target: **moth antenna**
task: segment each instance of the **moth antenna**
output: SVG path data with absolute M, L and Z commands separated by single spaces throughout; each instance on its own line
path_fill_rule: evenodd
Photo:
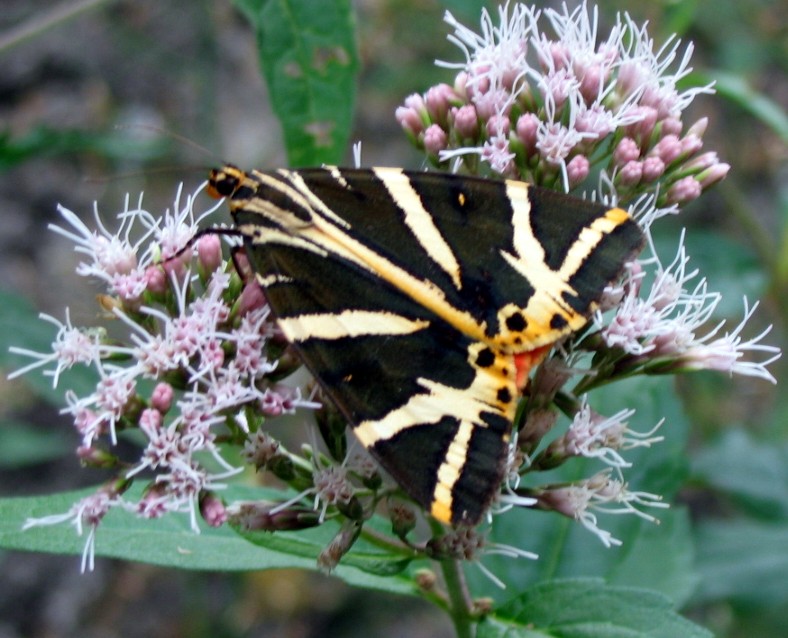
M 209 149 L 182 135 L 155 125 L 141 124 L 121 124 L 114 127 L 117 130 L 124 130 L 141 129 L 156 133 L 167 137 L 201 152 L 202 153 L 211 156 L 215 161 L 217 158 L 217 154 Z
M 209 235 L 219 235 L 237 237 L 241 237 L 242 233 L 238 229 L 219 226 L 214 226 L 202 229 L 201 229 L 190 238 L 177 252 L 161 262 L 159 263 L 165 263 L 171 260 L 179 258 L 184 252 L 193 247 L 198 240 L 204 236 Z
M 134 171 L 130 171 L 122 173 L 114 173 L 113 175 L 104 177 L 92 176 L 83 177 L 82 182 L 90 184 L 105 184 L 125 179 L 150 176 L 151 175 L 172 173 L 175 172 L 198 172 L 203 175 L 208 169 L 206 166 L 200 165 L 173 165 Z

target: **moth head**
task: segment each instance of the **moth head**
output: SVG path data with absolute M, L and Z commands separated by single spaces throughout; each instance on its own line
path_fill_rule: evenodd
M 245 173 L 237 167 L 229 164 L 227 164 L 219 168 L 212 169 L 209 174 L 207 191 L 209 195 L 218 199 L 232 196 L 237 190 L 245 177 Z

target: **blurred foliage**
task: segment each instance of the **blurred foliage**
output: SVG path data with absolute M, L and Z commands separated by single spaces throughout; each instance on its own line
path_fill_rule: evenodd
M 446 41 L 442 14 L 447 8 L 473 27 L 483 3 L 479 0 L 365 0 L 355 4 L 355 28 L 346 1 L 332 5 L 342 15 L 332 29 L 348 54 L 322 59 L 321 71 L 338 71 L 332 105 L 322 104 L 310 91 L 323 91 L 332 79 L 281 89 L 282 69 L 272 69 L 284 50 L 254 51 L 255 38 L 266 40 L 266 26 L 294 39 L 303 25 L 243 20 L 227 3 L 158 3 L 151 1 L 105 3 L 67 24 L 55 23 L 0 51 L 10 70 L 0 85 L 0 166 L 5 176 L 0 191 L 7 202 L 37 202 L 45 176 L 48 197 L 80 200 L 73 172 L 112 174 L 129 166 L 152 173 L 158 166 L 194 163 L 190 149 L 157 135 L 132 135 L 135 125 L 160 127 L 222 150 L 234 161 L 266 164 L 281 155 L 278 125 L 269 110 L 269 98 L 279 114 L 305 107 L 298 120 L 282 120 L 284 144 L 294 164 L 348 160 L 347 139 L 361 139 L 363 164 L 419 165 L 393 118 L 393 109 L 407 96 L 439 81 L 452 81 L 452 72 L 433 66 L 433 59 L 461 60 L 461 53 Z M 671 597 L 690 617 L 723 638 L 784 636 L 788 583 L 788 394 L 760 383 L 700 373 L 679 378 L 680 406 L 668 381 L 632 386 L 622 399 L 648 424 L 668 413 L 666 444 L 636 458 L 637 486 L 675 496 L 681 505 L 663 516 L 658 529 L 622 519 L 613 532 L 626 541 L 623 549 L 602 551 L 596 540 L 571 523 L 525 521 L 517 514 L 500 518 L 497 541 L 540 551 L 543 561 L 489 560 L 489 567 L 507 582 L 531 583 L 555 577 L 553 602 L 582 584 L 576 577 L 604 577 L 610 586 L 646 586 Z M 627 9 L 638 23 L 648 18 L 655 41 L 664 42 L 672 33 L 695 44 L 693 81 L 717 80 L 719 95 L 699 98 L 693 112 L 711 119 L 705 142 L 734 167 L 726 183 L 663 227 L 657 241 L 668 261 L 678 228 L 688 226 L 687 245 L 692 261 L 725 296 L 720 318 L 740 316 L 742 296 L 762 300 L 761 317 L 776 325 L 771 341 L 784 347 L 788 312 L 788 199 L 785 175 L 788 87 L 788 6 L 770 1 L 690 0 L 628 3 Z M 10 487 L 39 471 L 45 461 L 70 452 L 56 430 L 20 425 L 24 399 L 59 400 L 33 376 L 1 390 L 8 411 L 0 437 L 0 466 Z M 20 286 L 15 293 L 3 293 L 0 314 L 3 341 L 0 362 L 7 371 L 20 363 L 5 354 L 9 342 L 40 350 L 48 338 L 20 289 L 46 307 L 46 292 Z M 188 543 L 228 543 L 199 557 L 217 568 L 225 555 L 241 565 L 260 549 L 233 536 L 194 538 L 175 525 L 159 532 L 164 547 L 188 558 Z M 337 136 L 311 156 L 292 156 L 305 122 L 336 118 Z M 401 577 L 385 578 L 361 567 L 346 566 L 337 575 L 357 586 L 408 593 L 413 565 Z M 188 611 L 192 635 L 245 635 L 237 619 L 218 628 L 207 606 L 196 605 Z M 8 33 L 18 23 L 48 14 L 50 3 L 12 3 L 0 27 Z M 249 600 L 257 587 L 274 597 L 287 578 L 262 583 L 250 577 L 228 581 L 240 600 Z M 517 605 L 537 605 L 542 592 L 532 589 L 482 630 L 499 636 L 502 618 L 517 618 Z M 502 602 L 521 592 L 497 591 L 470 566 L 467 573 L 473 587 Z M 19 536 L 19 522 L 32 513 L 22 501 L 4 520 L 4 538 Z M 82 544 L 68 527 L 47 551 L 79 552 Z M 20 240 L 38 247 L 46 216 L 17 239 L 9 235 L 10 254 Z M 314 561 L 286 549 L 280 565 L 314 566 Z M 173 565 L 170 560 L 125 553 L 126 542 L 105 553 Z M 243 10 L 282 9 L 287 3 L 238 1 Z M 345 598 L 335 602 L 337 616 L 362 607 Z M 604 3 L 599 16 L 603 31 L 615 18 Z M 369 635 L 363 628 L 343 626 L 340 636 Z M 424 636 L 446 629 L 436 614 Z M 210 581 L 194 579 L 187 588 L 210 590 Z M 302 600 L 320 581 L 300 582 Z M 316 59 L 305 49 L 293 53 L 301 63 Z M 34 266 L 46 263 L 49 254 L 44 251 L 31 257 Z M 787 361 L 774 368 L 779 381 L 785 377 Z M 63 510 L 40 500 L 41 513 Z M 354 128 L 349 108 L 358 90 Z M 169 202 L 172 180 L 166 181 L 164 199 Z M 126 520 L 117 529 L 134 535 Z M 690 459 L 680 458 L 686 444 Z
M 134 138 L 126 140 L 115 132 L 106 133 L 79 129 L 63 130 L 54 129 L 47 126 L 39 126 L 18 137 L 14 137 L 8 132 L 0 133 L 0 170 L 6 170 L 33 158 L 57 155 L 72 155 L 76 153 L 90 153 L 109 159 L 121 159 L 125 161 L 133 158 L 139 161 L 146 162 L 164 155 L 167 144 L 161 139 L 147 141 Z

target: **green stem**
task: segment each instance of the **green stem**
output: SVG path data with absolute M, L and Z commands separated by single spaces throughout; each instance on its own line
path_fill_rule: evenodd
M 472 638 L 472 619 L 470 598 L 467 588 L 461 562 L 447 559 L 440 562 L 446 588 L 450 604 L 449 612 L 454 626 L 457 638 Z
M 472 610 L 472 603 L 462 568 L 462 562 L 458 560 L 445 559 L 438 561 L 442 572 L 448 600 L 448 612 L 454 625 L 456 638 L 472 638 L 475 619 Z M 444 527 L 434 519 L 430 519 L 429 523 L 433 538 L 437 538 L 446 533 Z

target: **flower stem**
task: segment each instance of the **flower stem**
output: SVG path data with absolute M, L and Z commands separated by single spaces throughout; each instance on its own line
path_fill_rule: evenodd
M 448 559 L 440 561 L 441 568 L 450 604 L 449 612 L 454 625 L 457 638 L 472 638 L 472 618 L 470 598 L 467 588 L 461 562 L 457 560 Z

